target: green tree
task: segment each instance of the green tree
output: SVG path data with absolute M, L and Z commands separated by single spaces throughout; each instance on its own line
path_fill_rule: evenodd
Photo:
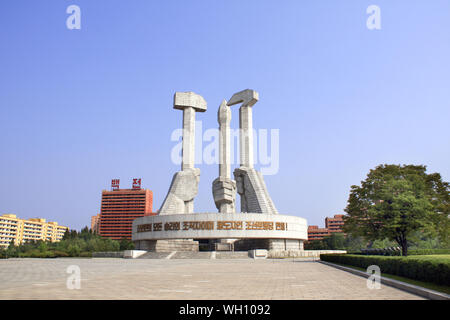
M 355 237 L 351 235 L 346 235 L 345 238 L 345 250 L 347 250 L 349 252 L 358 252 L 362 249 L 366 248 L 367 243 L 364 239 L 363 237 Z
M 442 181 L 441 175 L 437 173 L 433 173 L 426 176 L 426 180 L 428 195 L 433 206 L 433 211 L 435 212 L 434 221 L 435 225 L 437 225 L 437 238 L 441 246 L 445 248 L 450 248 L 450 200 L 449 183 Z
M 76 244 L 72 244 L 74 245 L 69 245 L 68 250 L 68 254 L 73 257 L 75 257 L 79 256 L 81 251 L 80 247 Z
M 18 255 L 18 249 L 15 245 L 14 240 L 11 240 L 9 245 L 5 251 L 6 258 L 7 257 L 17 257 Z
M 304 243 L 304 249 L 307 250 L 325 250 L 330 249 L 325 241 L 321 240 L 312 240 Z
M 344 231 L 354 236 L 362 236 L 371 241 L 387 239 L 397 242 L 402 249 L 402 255 L 407 256 L 409 238 L 418 230 L 429 235 L 438 234 L 442 239 L 449 236 L 449 183 L 443 182 L 439 174 L 426 174 L 426 166 L 404 165 L 381 165 L 370 171 L 365 181 L 360 186 L 352 185 L 347 207 L 345 211 L 349 214 L 344 217 Z
M 434 237 L 436 236 L 431 237 L 419 231 L 412 234 L 410 241 L 410 245 L 409 248 L 418 249 L 444 249 L 448 248 L 448 243 L 447 245 L 444 243 L 440 241 L 439 237 Z
M 93 238 L 93 234 L 91 230 L 86 226 L 85 226 L 78 235 L 81 238 L 85 240 L 89 240 L 89 239 Z
M 48 246 L 46 242 L 44 241 L 39 241 L 38 248 L 41 253 L 42 251 L 42 253 L 47 251 L 48 250 Z
M 78 234 L 76 230 L 71 230 L 67 229 L 64 234 L 62 240 L 68 240 L 73 239 L 79 236 L 78 235 Z
M 122 239 L 121 239 L 119 244 L 120 246 L 120 251 L 127 250 L 133 250 L 134 248 L 134 243 L 131 241 L 125 238 L 124 238 Z
M 390 247 L 394 247 L 398 244 L 396 242 L 388 239 L 376 239 L 378 240 L 371 241 L 368 246 L 368 248 L 375 249 L 384 249 Z
M 345 236 L 341 233 L 332 233 L 331 235 L 324 238 L 323 240 L 326 244 L 326 247 L 331 250 L 344 250 L 345 248 Z

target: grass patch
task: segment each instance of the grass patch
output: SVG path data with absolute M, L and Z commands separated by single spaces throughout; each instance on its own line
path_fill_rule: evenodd
M 395 280 L 422 287 L 432 290 L 448 294 L 450 294 L 450 287 L 441 285 L 434 284 L 434 283 L 415 280 L 395 275 L 385 273 L 381 273 L 381 276 L 387 278 Z M 332 263 L 353 269 L 355 269 L 366 273 L 366 269 L 359 267 L 334 262 Z M 450 256 L 449 254 L 449 258 L 450 260 Z M 407 258 L 409 257 L 404 257 Z
M 405 257 L 401 257 L 404 259 L 413 260 L 432 261 L 447 263 L 450 263 L 450 254 L 438 254 L 434 255 L 413 255 Z

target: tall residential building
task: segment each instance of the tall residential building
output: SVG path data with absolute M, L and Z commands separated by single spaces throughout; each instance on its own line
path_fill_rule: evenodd
M 31 240 L 39 240 L 57 242 L 61 240 L 64 235 L 65 231 L 69 229 L 68 227 L 58 225 L 58 222 L 46 222 L 46 220 L 42 218 L 21 219 L 13 214 L 3 214 L 0 218 L 0 247 L 4 248 L 9 246 L 10 243 L 13 239 L 15 246 Z
M 308 226 L 308 241 L 317 240 L 321 240 L 325 237 L 330 235 L 333 233 L 341 233 L 343 232 L 342 228 L 344 224 L 344 220 L 343 219 L 344 215 L 334 215 L 334 217 L 325 217 L 325 228 L 320 228 L 314 225 Z
M 102 191 L 101 209 L 99 219 L 99 225 L 98 229 L 101 236 L 117 240 L 125 238 L 131 240 L 132 232 L 132 223 L 135 218 L 157 214 L 152 212 L 153 198 L 153 194 L 151 190 L 140 188 L 140 181 L 137 187 L 133 182 L 133 189 L 119 189 L 117 180 L 113 180 L 113 190 L 109 191 L 105 190 Z
M 93 233 L 99 234 L 99 226 L 100 214 L 98 214 L 96 215 L 91 217 L 91 229 Z

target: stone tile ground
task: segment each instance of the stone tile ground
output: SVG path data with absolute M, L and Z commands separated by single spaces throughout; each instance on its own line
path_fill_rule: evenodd
M 79 259 L 64 258 L 66 259 L 16 259 L 0 260 L 0 299 L 197 299 L 216 300 L 239 299 L 374 299 L 420 299 L 422 298 L 385 285 L 379 290 L 369 290 L 366 285 L 366 279 L 316 262 L 297 259 L 282 260 L 220 259 L 213 260 L 185 259 L 170 260 L 160 259 L 138 259 L 134 260 L 109 258 Z M 81 289 L 67 290 L 66 282 L 69 275 L 66 271 L 69 265 L 78 265 L 81 271 Z

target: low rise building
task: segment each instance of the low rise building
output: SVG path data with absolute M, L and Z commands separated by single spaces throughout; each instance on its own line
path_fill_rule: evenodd
M 4 214 L 0 216 L 0 248 L 6 248 L 13 240 L 15 245 L 18 245 L 33 240 L 38 240 L 54 242 L 60 241 L 63 238 L 64 234 L 69 228 L 58 224 L 57 222 L 46 222 L 46 219 L 41 218 L 21 219 L 13 214 Z
M 326 228 L 319 228 L 319 227 L 315 225 L 310 225 L 312 226 L 308 226 L 308 241 L 318 240 L 322 240 L 325 237 L 331 235 L 330 231 Z
M 325 217 L 325 228 L 320 228 L 314 225 L 308 226 L 308 241 L 317 240 L 322 240 L 324 237 L 329 236 L 333 233 L 343 233 L 342 226 L 343 228 L 344 223 L 343 219 L 344 215 L 334 215 L 334 217 Z
M 331 232 L 343 232 L 342 230 L 343 224 L 344 226 L 344 221 L 343 219 L 344 215 L 334 215 L 334 217 L 329 217 L 325 218 L 325 227 Z

